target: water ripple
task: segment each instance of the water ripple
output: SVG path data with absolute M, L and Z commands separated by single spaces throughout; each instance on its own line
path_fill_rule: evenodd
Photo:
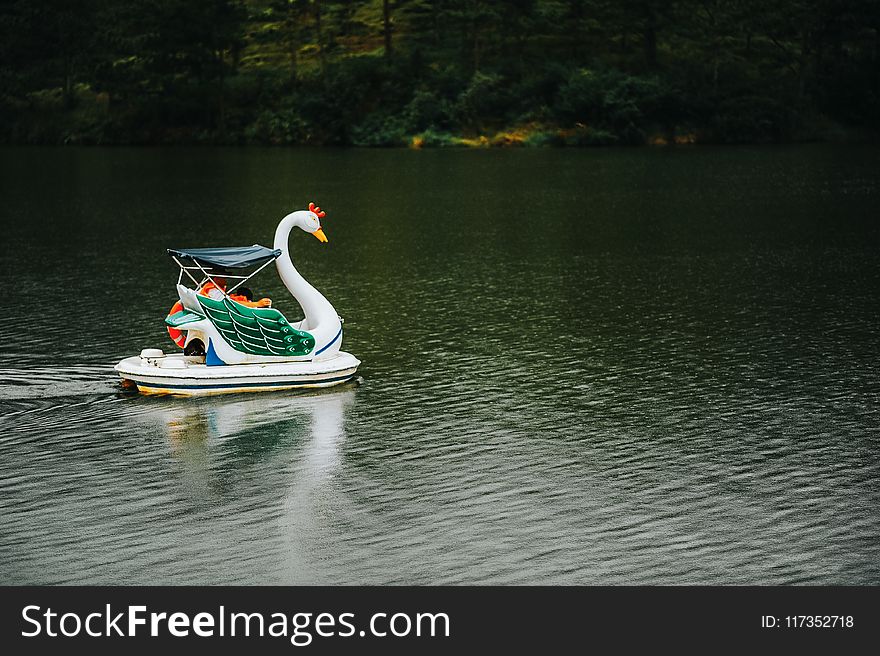
M 659 155 L 652 151 L 457 153 L 135 151 L 91 149 L 21 154 L 0 179 L 8 225 L 0 265 L 15 271 L 20 293 L 40 306 L 5 306 L 0 339 L 0 583 L 729 584 L 880 584 L 880 402 L 876 201 L 880 187 L 874 154 L 856 150 L 679 150 Z M 142 397 L 121 391 L 111 363 L 146 346 L 171 347 L 160 319 L 173 297 L 174 269 L 159 260 L 172 237 L 196 245 L 211 228 L 230 242 L 268 240 L 291 182 L 336 199 L 331 248 L 319 251 L 296 239 L 296 262 L 346 317 L 345 347 L 363 360 L 361 381 L 325 392 L 244 395 L 192 400 Z M 268 275 L 259 288 L 296 315 L 278 282 Z M 32 185 L 50 179 L 60 191 L 49 195 Z M 523 219 L 523 208 L 542 208 L 537 223 Z M 126 252 L 124 264 L 101 255 Z

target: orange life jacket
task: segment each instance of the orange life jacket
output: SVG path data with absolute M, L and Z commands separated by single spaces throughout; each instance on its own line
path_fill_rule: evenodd
M 205 296 L 209 296 L 209 292 L 214 289 L 218 290 L 225 293 L 225 289 L 218 286 L 213 281 L 209 281 L 199 289 L 197 293 Z
M 202 288 L 198 290 L 199 294 L 210 297 L 209 292 L 214 289 L 217 289 L 225 294 L 225 290 L 226 289 L 215 284 L 211 281 L 208 281 Z M 239 294 L 226 294 L 231 300 L 238 302 L 249 307 L 256 307 L 257 304 L 248 300 L 246 296 Z

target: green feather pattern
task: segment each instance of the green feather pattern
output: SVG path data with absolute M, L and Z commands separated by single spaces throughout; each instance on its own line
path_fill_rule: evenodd
M 228 298 L 218 300 L 198 295 L 198 300 L 204 310 L 206 315 L 222 336 L 235 350 L 245 353 L 257 355 L 290 356 L 308 355 L 314 348 L 316 340 L 310 333 L 294 329 L 279 310 L 272 308 L 253 308 L 245 306 Z

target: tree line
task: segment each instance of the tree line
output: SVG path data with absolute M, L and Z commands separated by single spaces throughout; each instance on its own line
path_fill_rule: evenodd
M 880 3 L 872 0 L 9 0 L 0 5 L 0 141 L 7 143 L 152 144 L 175 143 L 362 145 L 587 145 L 686 142 L 772 142 L 832 138 L 858 138 L 876 134 L 880 112 Z

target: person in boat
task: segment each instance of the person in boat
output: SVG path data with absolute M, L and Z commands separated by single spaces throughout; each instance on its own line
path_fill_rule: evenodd
M 216 277 L 207 282 L 199 289 L 197 293 L 216 300 L 223 300 L 227 284 L 226 279 L 222 277 Z M 253 294 L 248 288 L 239 288 L 237 292 L 228 295 L 230 299 L 248 307 L 256 307 L 260 308 L 271 307 L 271 299 L 267 298 L 262 298 L 257 301 L 253 301 Z

